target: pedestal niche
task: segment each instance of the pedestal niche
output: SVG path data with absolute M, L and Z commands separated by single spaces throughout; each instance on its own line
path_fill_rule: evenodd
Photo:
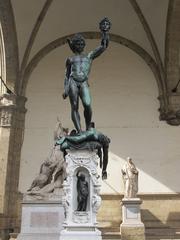
M 121 237 L 122 240 L 145 240 L 145 229 L 144 225 L 141 221 L 141 219 L 140 206 L 142 202 L 139 198 L 123 198 L 122 201 L 122 223 L 120 227 Z
M 63 203 L 65 210 L 65 217 L 64 228 L 60 234 L 60 240 L 101 240 L 101 232 L 97 228 L 97 223 L 96 218 L 97 212 L 101 204 L 101 199 L 99 195 L 100 190 L 99 177 L 97 172 L 97 168 L 99 160 L 99 158 L 96 153 L 96 151 L 80 150 L 69 150 L 66 156 L 67 170 L 67 177 L 63 184 L 64 195 L 63 199 Z
M 64 220 L 64 209 L 62 205 L 62 201 L 59 199 L 45 199 L 47 200 L 41 199 L 36 199 L 36 200 L 28 196 L 29 197 L 26 196 L 23 201 L 22 204 L 22 214 L 21 231 L 17 238 L 17 240 L 59 240 L 60 234 Z

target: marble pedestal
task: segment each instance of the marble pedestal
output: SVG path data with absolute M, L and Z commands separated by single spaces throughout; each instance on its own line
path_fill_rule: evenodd
M 122 223 L 120 227 L 121 237 L 122 240 L 145 240 L 145 229 L 144 225 L 141 220 L 140 206 L 142 202 L 139 198 L 132 198 L 128 199 L 124 198 L 122 200 Z
M 64 209 L 61 202 L 56 200 L 51 200 L 47 201 L 43 200 L 23 200 L 22 207 L 22 216 L 21 231 L 17 238 L 17 240 L 58 240 L 60 235 L 60 232 L 62 228 L 62 224 L 64 220 Z
M 97 167 L 99 162 L 99 158 L 95 151 L 81 150 L 70 150 L 66 156 L 67 170 L 67 177 L 63 184 L 64 195 L 63 199 L 63 203 L 65 210 L 65 214 L 66 216 L 64 224 L 63 223 L 64 228 L 61 232 L 60 236 L 60 240 L 86 240 L 84 239 L 93 240 L 102 240 L 101 233 L 97 228 L 97 223 L 96 218 L 97 212 L 101 204 L 101 199 L 99 195 L 100 190 L 99 177 L 97 171 Z M 82 172 L 85 176 L 86 181 L 88 184 L 89 191 L 86 211 L 77 211 L 78 202 L 77 201 L 77 172 Z

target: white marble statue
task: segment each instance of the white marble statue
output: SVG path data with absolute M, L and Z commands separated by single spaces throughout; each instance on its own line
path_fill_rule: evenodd
M 49 194 L 52 193 L 58 194 L 59 189 L 63 187 L 62 186 L 64 180 L 66 176 L 66 165 L 63 152 L 61 152 L 59 146 L 53 146 L 50 156 L 42 163 L 39 174 L 33 181 L 30 188 L 28 190 L 27 194 L 30 195 L 44 196 Z M 64 128 L 63 128 L 61 123 L 58 118 L 58 121 L 55 128 L 54 135 L 54 144 L 59 138 L 63 137 L 68 134 L 68 129 Z
M 136 167 L 132 161 L 133 160 L 129 157 L 128 156 L 127 161 L 124 165 L 122 171 L 121 169 L 124 183 L 124 197 L 127 198 L 136 198 L 136 197 L 138 190 L 138 169 L 137 171 Z

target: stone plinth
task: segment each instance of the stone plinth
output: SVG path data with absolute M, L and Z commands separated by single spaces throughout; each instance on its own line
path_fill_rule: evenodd
M 95 151 L 81 150 L 70 150 L 66 156 L 67 168 L 67 177 L 63 185 L 64 195 L 63 199 L 63 203 L 65 210 L 65 214 L 66 216 L 64 224 L 64 230 L 62 230 L 60 236 L 60 240 L 86 240 L 84 239 L 93 240 L 102 240 L 101 233 L 97 228 L 97 223 L 96 218 L 97 212 L 101 204 L 101 199 L 99 195 L 100 190 L 99 177 L 97 171 L 97 167 L 99 162 L 99 158 Z M 85 211 L 77 211 L 78 204 L 77 181 L 77 174 L 79 171 L 83 173 L 88 184 L 89 192 L 87 202 L 87 206 Z
M 142 202 L 139 198 L 132 198 L 128 199 L 124 198 L 122 200 L 122 223 L 120 227 L 121 237 L 122 240 L 145 240 L 145 229 L 144 225 L 141 220 L 140 206 Z
M 18 236 L 17 240 L 51 240 L 58 240 L 60 235 L 60 231 L 62 230 L 62 224 L 64 220 L 64 209 L 61 202 L 52 200 L 51 201 L 37 200 L 26 201 L 28 200 L 22 202 L 22 216 L 21 231 L 19 235 Z
M 72 228 L 68 227 L 70 228 L 61 231 L 61 233 L 60 240 L 92 240 L 102 240 L 101 231 L 100 231 L 96 228 L 86 227 Z

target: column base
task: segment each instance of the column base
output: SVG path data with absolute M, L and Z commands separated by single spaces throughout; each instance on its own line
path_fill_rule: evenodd
M 121 230 L 121 240 L 145 240 L 145 231 L 144 226 L 140 227 L 131 226 L 133 227 L 123 226 L 121 224 L 120 232 Z

